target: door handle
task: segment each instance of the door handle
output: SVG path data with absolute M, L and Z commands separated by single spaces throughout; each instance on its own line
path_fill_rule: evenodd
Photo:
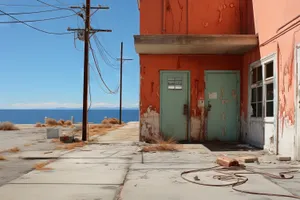
M 184 104 L 183 109 L 183 113 L 184 115 L 188 115 L 188 105 L 186 104 Z
M 208 104 L 207 111 L 210 111 L 212 107 L 212 104 L 211 106 L 210 101 L 208 101 Z

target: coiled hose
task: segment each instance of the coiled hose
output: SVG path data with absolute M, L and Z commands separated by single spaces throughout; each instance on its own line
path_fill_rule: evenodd
M 276 175 L 268 173 L 254 171 L 253 169 L 247 167 L 241 166 L 235 167 L 226 167 L 214 166 L 214 167 L 198 169 L 194 170 L 185 171 L 181 173 L 181 177 L 185 180 L 192 183 L 204 186 L 219 187 L 231 186 L 233 190 L 238 192 L 255 195 L 273 196 L 278 197 L 284 197 L 289 198 L 300 199 L 300 196 L 293 195 L 275 194 L 273 193 L 255 192 L 238 189 L 236 187 L 241 185 L 247 182 L 248 178 L 243 175 L 255 174 L 259 174 L 265 177 L 276 179 L 293 179 L 294 177 L 293 175 L 289 175 L 287 174 L 299 172 L 298 171 L 298 170 L 282 172 L 279 173 L 279 175 Z M 203 172 L 206 171 L 214 171 L 223 175 L 216 175 L 212 178 L 217 179 L 223 181 L 233 180 L 237 180 L 236 181 L 232 183 L 218 184 L 212 184 L 202 183 L 198 181 L 191 180 L 185 177 L 184 175 L 197 172 Z M 236 172 L 239 171 L 241 172 Z

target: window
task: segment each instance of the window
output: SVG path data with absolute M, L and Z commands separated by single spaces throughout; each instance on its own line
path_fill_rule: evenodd
M 168 78 L 168 89 L 171 90 L 182 90 L 182 78 L 180 77 L 175 77 L 173 78 Z
M 251 72 L 252 81 L 251 92 L 251 101 L 252 113 L 252 117 L 262 117 L 262 101 L 263 97 L 262 82 L 262 66 L 258 66 L 260 67 L 253 68 L 253 69 Z
M 263 63 L 262 64 L 252 68 L 251 73 L 251 103 L 252 113 L 251 117 L 257 118 L 268 117 L 273 117 L 274 115 L 274 64 L 272 60 L 271 62 Z

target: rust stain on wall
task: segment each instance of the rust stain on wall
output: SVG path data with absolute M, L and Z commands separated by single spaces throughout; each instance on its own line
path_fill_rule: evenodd
M 288 99 L 293 99 L 293 89 L 292 91 L 293 80 L 295 77 L 293 68 L 294 66 L 294 54 L 295 38 L 294 36 L 293 40 L 288 57 L 285 63 L 282 63 L 283 57 L 279 44 L 277 44 L 278 60 L 278 62 L 279 70 L 283 70 L 278 74 L 282 74 L 282 77 L 278 76 L 279 80 L 281 79 L 281 84 L 279 84 L 279 92 L 280 90 L 279 97 L 279 116 L 281 124 L 281 135 L 283 135 L 284 129 L 284 123 L 287 122 L 291 125 L 295 124 L 294 108 L 294 104 L 290 104 L 287 107 Z

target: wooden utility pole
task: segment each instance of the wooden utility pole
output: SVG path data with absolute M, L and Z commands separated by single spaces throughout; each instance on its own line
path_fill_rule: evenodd
M 82 7 L 74 6 L 70 7 L 73 9 L 80 9 L 84 10 L 85 14 L 85 25 L 84 29 L 74 29 L 68 28 L 68 31 L 82 31 L 84 35 L 84 73 L 83 94 L 83 103 L 82 124 L 82 140 L 87 142 L 88 138 L 88 131 L 87 133 L 88 127 L 88 98 L 89 72 L 89 52 L 90 44 L 89 37 L 90 39 L 90 34 L 94 34 L 97 32 L 111 32 L 111 30 L 93 29 L 91 29 L 90 24 L 90 10 L 93 9 L 99 10 L 100 9 L 109 9 L 108 7 L 104 7 L 100 6 L 96 7 L 91 7 L 90 2 L 90 0 L 86 0 L 86 5 Z
M 123 42 L 121 42 L 121 48 L 120 53 L 121 51 L 120 55 L 121 54 L 119 59 L 116 59 L 120 61 L 120 97 L 119 112 L 119 124 L 122 124 L 122 83 L 123 67 L 123 62 L 126 61 L 130 61 L 134 59 L 123 59 Z
M 87 131 L 88 121 L 88 111 L 87 113 L 88 107 L 88 89 L 89 78 L 88 80 L 89 74 L 89 46 L 90 26 L 90 0 L 86 0 L 85 13 L 86 13 L 85 17 L 85 21 L 84 40 L 84 75 L 83 94 L 83 107 L 82 126 L 82 139 L 83 141 L 87 141 L 88 139 Z

